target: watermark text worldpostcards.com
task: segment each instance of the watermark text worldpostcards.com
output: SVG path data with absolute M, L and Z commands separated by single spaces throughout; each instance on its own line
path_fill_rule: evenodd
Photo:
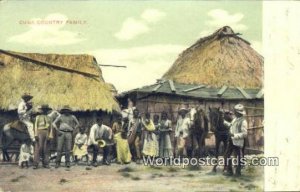
M 188 166 L 224 166 L 227 160 L 227 166 L 231 161 L 232 165 L 238 165 L 238 159 L 233 157 L 227 159 L 221 158 L 211 157 L 195 158 L 179 157 L 161 158 L 147 157 L 143 157 L 143 164 L 146 166 L 181 166 L 184 168 Z M 241 166 L 247 166 L 245 165 L 253 166 L 278 166 L 279 164 L 279 158 L 277 157 L 256 157 L 248 158 L 244 157 L 240 159 Z

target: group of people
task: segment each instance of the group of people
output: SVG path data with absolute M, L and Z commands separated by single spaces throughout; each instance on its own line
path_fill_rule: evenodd
M 29 138 L 22 144 L 20 149 L 19 164 L 21 167 L 28 166 L 29 159 L 33 156 L 33 168 L 37 169 L 41 159 L 43 167 L 49 168 L 50 154 L 50 144 L 51 140 L 56 139 L 56 151 L 55 168 L 60 167 L 62 155 L 65 155 L 65 165 L 68 169 L 70 166 L 71 152 L 74 158 L 76 164 L 82 157 L 85 157 L 89 163 L 88 149 L 93 150 L 93 156 L 90 165 L 98 166 L 98 155 L 101 147 L 103 152 L 102 165 L 110 165 L 112 157 L 116 157 L 117 163 L 125 164 L 130 163 L 132 159 L 141 164 L 142 156 L 161 157 L 169 157 L 173 156 L 173 152 L 170 134 L 172 130 L 171 123 L 166 112 L 163 112 L 160 120 L 158 115 L 151 119 L 150 113 L 146 113 L 142 119 L 138 110 L 134 109 L 133 114 L 133 118 L 123 117 L 120 113 L 111 127 L 104 124 L 102 117 L 97 117 L 95 122 L 90 129 L 88 136 L 85 129 L 82 125 L 81 127 L 77 118 L 71 114 L 71 109 L 67 105 L 60 110 L 60 115 L 53 120 L 49 114 L 52 109 L 47 105 L 43 105 L 38 108 L 39 112 L 32 122 L 32 103 L 30 102 L 33 97 L 28 94 L 24 94 L 18 108 L 19 119 L 25 124 L 28 130 Z M 75 137 L 73 143 L 73 136 L 76 130 L 79 130 Z
M 143 156 L 155 157 L 159 157 L 164 158 L 173 156 L 173 149 L 171 140 L 172 124 L 168 118 L 168 114 L 166 112 L 162 112 L 160 119 L 158 115 L 154 115 L 152 120 L 150 113 L 146 113 L 142 118 L 138 109 L 133 109 L 133 117 L 131 118 L 119 116 L 119 125 L 123 124 L 123 131 L 125 136 L 127 135 L 126 141 L 128 145 L 128 150 L 131 154 L 133 160 L 137 163 L 141 163 Z M 118 141 L 116 141 L 116 145 L 118 149 Z M 113 125 L 113 130 L 115 130 L 114 127 Z
M 188 110 L 184 108 L 179 110 L 179 117 L 176 124 L 175 131 L 175 142 L 172 142 L 171 136 L 172 130 L 172 122 L 168 117 L 168 113 L 164 111 L 160 116 L 156 114 L 152 119 L 150 113 L 142 115 L 137 108 L 132 107 L 132 116 L 119 114 L 111 127 L 104 125 L 101 117 L 97 118 L 95 124 L 91 127 L 88 135 L 75 116 L 72 115 L 70 107 L 66 106 L 60 110 L 60 115 L 53 120 L 49 115 L 51 108 L 47 105 L 43 105 L 39 107 L 40 113 L 36 117 L 33 124 L 30 120 L 30 112 L 32 105 L 30 102 L 32 96 L 28 94 L 22 95 L 22 101 L 19 105 L 18 112 L 20 120 L 26 124 L 30 139 L 21 146 L 19 166 L 28 166 L 28 160 L 31 154 L 33 155 L 33 168 L 37 169 L 41 158 L 43 167 L 49 168 L 50 148 L 50 141 L 54 139 L 54 132 L 56 132 L 57 154 L 55 162 L 55 168 L 60 167 L 62 155 L 65 155 L 65 166 L 70 168 L 70 157 L 72 152 L 76 163 L 84 156 L 89 163 L 88 149 L 93 150 L 93 156 L 90 165 L 98 166 L 98 155 L 101 148 L 103 152 L 102 165 L 110 165 L 112 157 L 115 157 L 117 163 L 125 164 L 129 163 L 133 160 L 137 163 L 141 163 L 143 156 L 167 158 L 175 156 L 186 156 L 186 144 L 191 124 L 190 117 L 187 116 Z M 244 139 L 247 135 L 247 122 L 244 117 L 245 113 L 244 108 L 240 103 L 234 107 L 236 118 L 231 122 L 223 121 L 228 128 L 230 137 L 224 158 L 229 158 L 234 151 L 237 156 L 239 161 L 242 156 L 241 149 L 244 144 Z M 230 162 L 226 167 L 226 171 L 232 175 L 232 167 Z M 241 167 L 239 162 L 236 173 L 240 175 Z M 79 130 L 75 137 L 73 143 L 73 133 Z M 35 147 L 29 146 L 32 141 Z M 173 148 L 172 143 L 176 143 Z

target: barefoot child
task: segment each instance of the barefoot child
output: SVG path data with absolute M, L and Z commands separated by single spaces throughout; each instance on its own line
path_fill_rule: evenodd
M 84 156 L 87 158 L 87 163 L 89 159 L 88 160 L 87 143 L 87 134 L 85 133 L 85 129 L 82 127 L 81 127 L 75 138 L 75 140 L 73 149 L 73 153 L 75 160 L 76 165 L 80 159 Z
M 32 159 L 33 155 L 33 148 L 32 143 L 30 138 L 29 138 L 24 141 L 26 142 L 22 144 L 20 148 L 19 162 L 19 166 L 22 168 L 23 168 L 26 166 L 27 169 L 29 166 L 29 160 Z

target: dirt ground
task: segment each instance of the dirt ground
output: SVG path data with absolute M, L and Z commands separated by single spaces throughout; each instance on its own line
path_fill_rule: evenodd
M 118 191 L 170 191 L 174 192 L 179 191 L 240 191 L 248 190 L 253 191 L 263 191 L 263 167 L 245 167 L 242 171 L 243 176 L 239 177 L 229 177 L 222 174 L 221 168 L 219 168 L 217 174 L 211 174 L 212 167 L 189 167 L 185 168 L 173 166 L 153 167 L 132 163 L 127 165 L 121 165 L 113 164 L 110 166 L 101 166 L 88 168 L 84 165 L 72 166 L 69 170 L 63 167 L 47 169 L 41 168 L 33 171 L 32 167 L 26 169 L 21 169 L 16 165 L 0 165 L 0 192 L 5 191 L 43 191 L 72 192 L 95 191 L 107 191 L 111 192 Z

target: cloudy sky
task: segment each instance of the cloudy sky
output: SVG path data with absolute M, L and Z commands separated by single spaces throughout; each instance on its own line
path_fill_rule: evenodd
M 86 53 L 94 55 L 100 64 L 126 65 L 128 68 L 116 68 L 102 67 L 103 75 L 106 81 L 114 84 L 119 92 L 153 83 L 165 73 L 182 51 L 190 46 L 201 37 L 208 35 L 224 25 L 230 25 L 234 31 L 242 33 L 242 37 L 251 42 L 253 48 L 260 52 L 262 37 L 262 2 L 256 1 L 251 2 L 225 1 L 110 1 L 53 1 L 49 2 L 33 1 L 0 1 L 0 49 L 27 52 L 52 53 Z

